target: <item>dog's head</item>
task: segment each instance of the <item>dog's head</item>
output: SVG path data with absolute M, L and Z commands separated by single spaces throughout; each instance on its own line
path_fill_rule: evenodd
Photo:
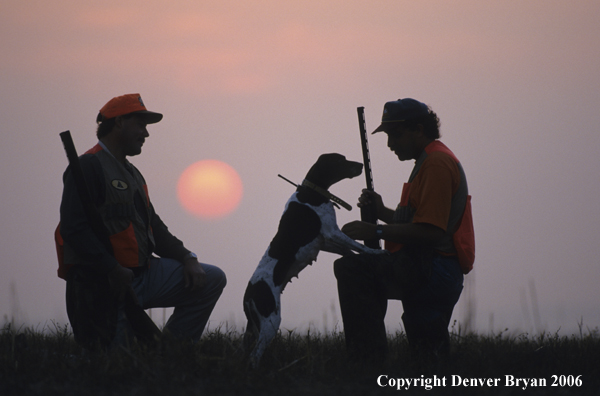
M 332 185 L 344 179 L 352 178 L 358 176 L 362 173 L 363 165 L 362 163 L 347 160 L 343 155 L 335 153 L 330 153 L 328 154 L 322 154 L 308 172 L 306 179 L 326 189 Z

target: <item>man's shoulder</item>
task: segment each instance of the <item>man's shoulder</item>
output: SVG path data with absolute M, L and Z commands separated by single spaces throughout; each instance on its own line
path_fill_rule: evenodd
M 425 151 L 428 155 L 432 155 L 434 153 L 442 153 L 451 157 L 455 162 L 459 162 L 457 158 L 454 154 L 445 144 L 438 140 L 434 140 L 425 147 Z
M 454 157 L 443 151 L 436 151 L 429 153 L 422 165 L 419 174 L 423 177 L 439 177 L 446 178 L 448 177 L 453 180 L 459 180 L 460 176 L 460 172 L 458 163 L 454 158 Z
M 97 156 L 93 153 L 86 152 L 86 153 L 79 156 L 79 161 L 82 167 L 96 167 L 101 168 L 101 164 Z
M 436 166 L 434 165 L 443 166 L 449 166 L 453 168 L 456 167 L 457 162 L 454 156 L 444 151 L 434 151 L 429 153 L 424 162 L 424 166 Z
M 82 166 L 92 166 L 101 169 L 102 165 L 98 157 L 106 152 L 105 151 L 100 144 L 97 144 L 88 150 L 83 154 L 79 156 L 79 161 Z
M 87 152 L 79 157 L 79 163 L 83 173 L 86 179 L 100 178 L 103 174 L 102 165 L 101 163 L 95 154 L 91 154 Z
M 96 154 L 104 150 L 103 149 L 102 144 L 98 143 L 90 149 L 85 152 L 85 154 Z

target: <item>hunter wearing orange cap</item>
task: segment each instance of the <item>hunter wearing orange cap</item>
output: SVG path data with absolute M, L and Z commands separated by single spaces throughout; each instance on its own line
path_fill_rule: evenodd
M 162 120 L 163 115 L 159 113 L 148 111 L 145 106 L 140 95 L 141 94 L 128 94 L 116 97 L 107 102 L 100 110 L 96 122 L 100 123 L 112 118 L 122 115 L 135 113 L 136 115 L 140 116 L 145 120 L 147 124 L 151 124 L 156 123 Z
M 196 255 L 186 248 L 168 229 L 156 212 L 150 200 L 146 183 L 141 173 L 126 158 L 141 154 L 143 144 L 148 137 L 147 125 L 159 122 L 164 116 L 147 109 L 138 93 L 115 97 L 101 108 L 96 119 L 98 144 L 81 156 L 79 160 L 91 198 L 99 214 L 110 245 L 101 240 L 88 219 L 77 190 L 72 172 L 67 168 L 63 177 L 64 187 L 60 211 L 60 225 L 55 235 L 59 252 L 59 276 L 67 281 L 67 311 L 76 341 L 89 349 L 126 344 L 128 337 L 128 322 L 115 297 L 131 293 L 134 299 L 145 309 L 156 307 L 175 307 L 164 329 L 177 337 L 198 340 L 226 283 L 225 274 L 218 267 L 199 263 Z

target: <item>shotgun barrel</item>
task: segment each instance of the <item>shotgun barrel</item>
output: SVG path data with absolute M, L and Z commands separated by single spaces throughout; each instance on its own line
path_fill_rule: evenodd
M 361 142 L 366 183 L 367 190 L 374 191 L 372 169 L 371 170 L 370 156 L 367 137 L 365 116 L 364 113 L 364 107 L 358 107 L 357 109 Z M 376 224 L 378 219 L 377 214 L 377 209 L 374 202 L 369 205 L 361 207 L 361 220 L 369 223 Z M 379 249 L 381 248 L 379 239 L 373 239 L 369 240 L 365 240 L 364 244 L 368 247 L 375 249 Z

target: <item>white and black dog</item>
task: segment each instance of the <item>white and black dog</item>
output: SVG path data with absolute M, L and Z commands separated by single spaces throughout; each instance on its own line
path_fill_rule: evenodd
M 353 240 L 340 231 L 336 221 L 336 215 L 331 198 L 335 198 L 327 191 L 330 186 L 344 179 L 356 177 L 362 173 L 363 164 L 349 161 L 342 154 L 322 154 L 309 171 L 304 181 L 288 201 L 279 224 L 278 230 L 250 280 L 243 298 L 244 311 L 248 321 L 243 341 L 244 349 L 249 356 L 251 365 L 256 367 L 268 345 L 277 333 L 281 321 L 280 296 L 287 283 L 308 265 L 315 261 L 320 250 L 342 255 L 353 254 L 353 251 L 368 253 L 383 253 L 383 251 L 369 248 Z

